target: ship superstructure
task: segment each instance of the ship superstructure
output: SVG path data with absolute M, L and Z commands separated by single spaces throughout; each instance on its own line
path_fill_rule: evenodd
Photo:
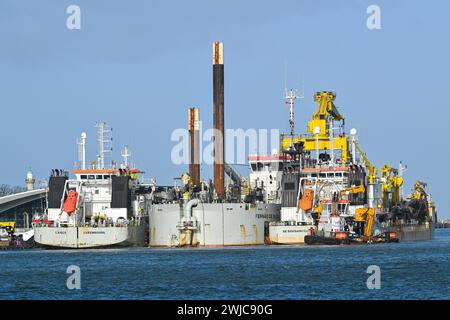
M 124 153 L 124 163 L 118 167 L 113 161 L 108 165 L 106 156 L 111 150 L 111 131 L 105 123 L 101 122 L 97 125 L 98 131 L 99 153 L 96 161 L 92 161 L 91 165 L 86 164 L 86 134 L 82 133 L 77 143 L 79 148 L 79 160 L 72 172 L 75 178 L 69 178 L 68 172 L 58 169 L 53 170 L 49 179 L 47 198 L 47 210 L 43 215 L 34 219 L 33 224 L 35 235 L 35 241 L 44 246 L 68 248 L 85 248 L 119 246 L 146 246 L 148 239 L 148 212 L 150 200 L 147 188 L 139 183 L 137 178 L 141 171 L 129 165 L 127 160 L 128 150 Z

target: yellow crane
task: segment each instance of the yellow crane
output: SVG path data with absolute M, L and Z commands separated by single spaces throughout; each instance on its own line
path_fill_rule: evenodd
M 426 200 L 427 196 L 426 190 L 425 189 L 427 185 L 426 183 L 418 180 L 415 183 L 413 191 L 410 196 L 412 199 L 421 200 Z
M 363 160 L 368 171 L 369 177 L 369 182 L 371 185 L 374 181 L 378 173 L 378 169 L 374 166 L 373 166 L 364 153 L 360 148 L 356 141 L 353 141 L 354 144 L 359 153 Z
M 358 185 L 360 186 L 355 186 L 347 188 L 344 189 L 340 191 L 341 196 L 342 195 L 347 194 L 352 194 L 363 193 L 365 192 L 365 188 L 364 185 Z
M 317 109 L 313 115 L 312 119 L 308 123 L 308 131 L 314 135 L 314 128 L 319 126 L 320 130 L 320 135 L 328 137 L 329 128 L 327 127 L 330 119 L 339 121 L 345 119 L 339 112 L 334 104 L 334 101 L 336 97 L 336 92 L 323 91 L 321 92 L 316 92 L 314 96 L 314 101 L 317 102 Z
M 396 204 L 400 201 L 399 197 L 399 193 L 400 188 L 403 184 L 403 178 L 398 175 L 398 170 L 386 164 L 381 167 L 381 176 L 384 180 L 382 184 L 382 193 L 383 205 L 386 209 L 388 206 L 387 199 L 388 201 L 388 193 L 392 191 L 392 204 Z

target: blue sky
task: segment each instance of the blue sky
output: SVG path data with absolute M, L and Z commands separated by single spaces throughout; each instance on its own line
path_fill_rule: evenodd
M 200 0 L 182 1 L 101 1 L 95 0 L 49 1 L 0 0 L 0 134 L 0 183 L 23 185 L 26 171 L 31 166 L 37 179 L 47 176 L 52 167 L 71 169 L 75 156 L 75 138 L 83 131 L 88 132 L 88 155 L 93 159 L 96 154 L 94 122 L 104 120 L 114 128 L 115 159 L 119 159 L 119 150 L 125 143 L 131 147 L 134 161 L 159 183 L 168 184 L 187 167 L 172 165 L 170 135 L 174 129 L 186 126 L 188 105 L 201 108 L 201 117 L 206 127 L 211 123 L 212 103 L 211 42 L 224 41 L 226 128 L 277 128 L 288 131 L 288 110 L 283 103 L 284 69 L 288 65 L 288 87 L 300 87 L 304 75 L 305 97 L 296 107 L 296 125 L 303 130 L 315 107 L 312 96 L 315 91 L 330 90 L 337 92 L 336 104 L 346 117 L 347 130 L 355 126 L 359 132 L 360 144 L 372 162 L 379 167 L 386 162 L 395 165 L 401 160 L 408 165 L 405 192 L 416 179 L 427 181 L 441 217 L 450 217 L 450 197 L 446 196 L 449 173 L 445 166 L 450 156 L 449 129 L 450 104 L 447 97 L 450 49 L 450 3 L 442 1 L 342 1 L 265 1 L 261 0 L 231 1 Z M 81 7 L 81 30 L 67 30 L 66 25 L 66 9 L 71 3 Z M 381 7 L 382 30 L 368 30 L 366 9 L 372 3 Z M 211 176 L 211 169 L 205 166 L 202 171 L 203 176 Z

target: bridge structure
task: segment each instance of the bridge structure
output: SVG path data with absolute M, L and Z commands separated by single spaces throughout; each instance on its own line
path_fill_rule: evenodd
M 46 189 L 37 189 L 35 190 L 27 191 L 0 197 L 0 221 L 17 221 L 18 226 L 29 227 L 30 216 L 36 212 L 41 212 L 45 209 Z

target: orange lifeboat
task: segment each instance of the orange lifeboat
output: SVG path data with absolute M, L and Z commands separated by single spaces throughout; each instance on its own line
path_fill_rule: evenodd
M 306 212 L 310 211 L 313 208 L 314 192 L 312 189 L 306 189 L 304 192 L 302 197 L 300 201 L 300 208 Z
M 65 200 L 63 208 L 65 212 L 69 215 L 70 215 L 76 210 L 76 206 L 78 197 L 78 193 L 72 190 L 68 192 L 68 195 L 66 200 Z

